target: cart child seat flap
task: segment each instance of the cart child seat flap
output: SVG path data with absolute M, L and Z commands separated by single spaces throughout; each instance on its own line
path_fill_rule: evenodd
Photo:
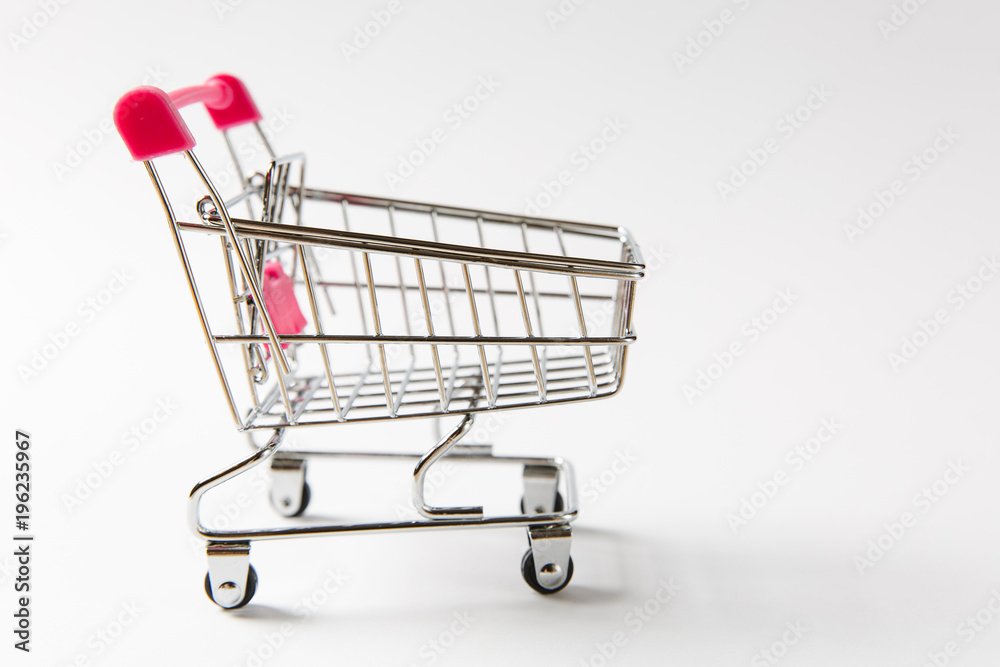
M 301 311 L 294 293 L 293 281 L 285 273 L 279 261 L 272 261 L 265 264 L 262 288 L 265 305 L 278 334 L 297 334 L 302 332 L 307 322 Z M 286 349 L 287 344 L 281 346 Z

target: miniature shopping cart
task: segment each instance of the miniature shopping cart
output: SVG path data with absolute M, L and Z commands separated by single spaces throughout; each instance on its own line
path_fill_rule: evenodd
M 578 515 L 571 465 L 559 458 L 494 456 L 490 445 L 463 443 L 478 414 L 610 397 L 622 387 L 628 346 L 636 339 L 630 324 L 636 285 L 644 271 L 639 248 L 625 229 L 338 193 L 306 187 L 304 155 L 276 157 L 260 124 L 262 118 L 241 81 L 222 74 L 202 85 L 167 93 L 148 85 L 127 93 L 115 106 L 114 121 L 133 158 L 142 161 L 159 195 L 231 416 L 240 431 L 249 432 L 253 453 L 196 485 L 190 494 L 188 516 L 192 531 L 207 541 L 208 571 L 204 587 L 212 600 L 228 610 L 244 606 L 254 594 L 258 579 L 249 557 L 251 541 L 353 532 L 499 526 L 526 527 L 530 546 L 522 561 L 522 576 L 535 591 L 551 594 L 565 587 L 573 574 L 570 522 Z M 433 447 L 415 456 L 412 481 L 413 520 L 318 525 L 301 518 L 311 498 L 305 463 L 313 457 L 410 456 L 406 454 L 320 450 L 288 446 L 284 436 L 291 428 L 420 418 L 457 419 Z M 428 471 L 441 461 L 508 463 L 523 468 L 521 511 L 499 516 L 486 515 L 482 506 L 441 507 L 431 503 L 425 489 Z M 202 522 L 202 500 L 206 492 L 268 462 L 271 503 L 288 520 L 278 527 L 218 530 Z M 232 162 L 228 170 L 209 174 L 192 152 L 195 142 L 177 108 L 201 101 L 222 133 Z M 175 207 L 164 185 L 168 168 L 189 179 L 192 196 Z M 257 145 L 268 158 L 263 172 L 251 172 L 243 163 Z M 245 124 L 250 143 L 236 143 L 230 130 Z M 239 190 L 225 200 L 219 189 L 226 180 Z M 153 160 L 181 153 L 194 172 L 175 159 Z

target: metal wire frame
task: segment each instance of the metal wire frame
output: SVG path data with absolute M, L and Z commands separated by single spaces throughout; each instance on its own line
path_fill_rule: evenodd
M 151 163 L 145 165 L 160 194 L 229 406 L 239 430 L 470 413 L 606 397 L 621 389 L 628 345 L 635 339 L 631 326 L 635 282 L 643 276 L 642 257 L 627 231 L 619 228 L 340 193 L 303 187 L 304 159 L 299 155 L 273 159 L 262 185 L 243 178 L 243 193 L 223 203 L 192 153 L 187 153 L 215 205 L 197 223 L 176 220 L 163 186 Z M 197 288 L 197 278 L 186 256 L 185 239 L 190 233 L 220 235 L 237 321 L 236 333 L 214 333 Z M 283 258 L 305 299 L 314 332 L 290 335 L 275 331 L 262 300 L 259 283 L 265 260 Z M 549 299 L 569 299 L 578 329 L 575 335 L 545 335 L 542 302 Z M 236 399 L 219 348 L 240 346 L 252 404 L 244 408 Z M 339 204 L 342 229 L 303 226 L 302 206 L 305 201 Z M 573 235 L 616 245 L 619 261 L 568 255 L 565 237 Z M 325 280 L 315 255 L 321 248 L 345 251 L 350 257 L 350 280 Z M 362 331 L 345 333 L 330 293 L 338 289 L 353 290 Z M 474 225 L 478 246 L 441 242 L 437 223 L 442 218 Z M 390 235 L 360 232 L 351 228 L 354 210 L 384 209 Z M 396 213 L 424 215 L 431 225 L 432 238 L 424 241 L 397 233 Z M 611 335 L 595 336 L 588 333 L 586 302 L 612 305 Z M 406 333 L 392 335 L 383 330 L 380 308 L 387 308 L 386 292 L 397 291 Z M 364 345 L 366 362 L 363 368 L 336 369 L 329 346 Z M 507 226 L 521 235 L 521 248 L 505 249 L 489 246 L 483 229 L 489 225 Z M 323 358 L 320 374 L 300 373 L 294 355 L 315 345 Z M 227 208 L 257 196 L 262 202 L 262 220 L 232 218 Z M 458 335 L 451 302 L 464 298 L 472 321 L 473 335 Z M 532 253 L 528 232 L 554 234 L 560 254 Z M 579 279 L 594 278 L 614 282 L 615 292 L 598 294 L 581 291 Z M 511 332 L 502 336 L 497 301 L 502 298 L 515 300 L 517 317 L 503 321 Z M 431 293 L 445 297 L 447 332 L 435 321 L 430 304 Z M 569 289 L 539 288 L 536 277 L 544 273 L 566 276 Z M 375 276 L 373 255 L 390 255 L 395 276 Z M 510 271 L 515 289 L 495 287 L 493 270 Z M 408 352 L 401 366 L 387 357 L 386 347 L 399 344 Z M 445 274 L 445 264 L 459 268 L 461 282 L 450 285 Z M 404 280 L 403 259 L 412 260 L 415 283 Z M 427 335 L 415 335 L 410 325 L 421 314 Z M 294 210 L 295 225 L 281 223 L 288 202 Z M 419 307 L 411 318 L 408 293 L 419 297 Z M 269 368 L 260 347 L 266 345 L 275 353 Z M 451 368 L 442 364 L 441 348 L 451 350 Z M 485 280 L 474 281 L 470 268 L 481 267 Z M 438 264 L 437 285 L 426 274 L 433 264 Z M 429 352 L 430 363 L 420 367 L 421 352 Z M 551 357 L 552 347 L 564 351 L 563 357 Z M 298 163 L 298 186 L 290 181 Z M 464 354 L 467 350 L 475 352 L 474 364 Z M 324 314 L 320 295 L 330 312 Z

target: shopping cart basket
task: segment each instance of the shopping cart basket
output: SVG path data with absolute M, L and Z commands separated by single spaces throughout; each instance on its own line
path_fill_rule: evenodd
M 251 541 L 353 532 L 499 526 L 526 527 L 530 546 L 522 561 L 522 575 L 541 594 L 562 590 L 573 575 L 570 522 L 578 515 L 571 465 L 560 458 L 495 456 L 491 446 L 461 443 L 481 413 L 602 398 L 618 393 L 623 383 L 627 346 L 636 339 L 630 324 L 636 283 L 644 274 L 639 248 L 625 229 L 340 193 L 306 187 L 304 155 L 276 157 L 260 124 L 262 117 L 241 81 L 223 74 L 207 83 L 169 93 L 146 85 L 124 95 L 115 106 L 114 121 L 134 160 L 141 160 L 159 195 L 231 416 L 240 431 L 270 435 L 247 457 L 196 484 L 189 497 L 188 517 L 192 531 L 207 541 L 208 571 L 204 585 L 211 599 L 228 610 L 246 605 L 255 592 L 258 577 L 249 560 Z M 248 530 L 217 530 L 202 522 L 201 501 L 206 492 L 268 462 L 272 505 L 285 517 L 302 515 L 310 498 L 305 461 L 317 456 L 411 456 L 400 454 L 300 449 L 282 445 L 288 428 L 451 416 L 458 422 L 424 453 L 413 456 L 412 500 L 418 519 L 333 525 L 290 521 L 281 526 Z M 443 459 L 476 462 L 503 462 L 524 467 L 521 512 L 498 516 L 486 515 L 480 506 L 439 507 L 424 494 L 428 471 Z M 177 107 L 202 102 L 225 140 L 232 162 L 230 170 L 210 175 L 192 152 L 195 142 Z M 192 204 L 173 205 L 154 160 L 180 153 L 194 169 Z M 234 143 L 230 130 L 243 125 L 268 159 L 263 172 L 252 173 L 240 162 L 254 152 Z M 240 187 L 226 200 L 218 190 L 227 179 Z M 245 205 L 248 218 L 234 215 Z

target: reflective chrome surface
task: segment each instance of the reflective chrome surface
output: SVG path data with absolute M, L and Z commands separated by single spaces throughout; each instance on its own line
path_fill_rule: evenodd
M 566 585 L 570 572 L 571 521 L 578 515 L 572 466 L 560 458 L 495 456 L 490 446 L 463 444 L 479 413 L 612 397 L 622 388 L 628 347 L 636 338 L 631 324 L 636 284 L 645 270 L 640 250 L 626 229 L 306 188 L 304 155 L 276 157 L 259 126 L 255 127 L 270 159 L 262 176 L 241 163 L 228 132 L 223 134 L 241 189 L 226 201 L 192 151 L 183 153 L 203 191 L 193 208 L 194 219 L 179 219 L 153 161 L 143 163 L 161 201 L 231 417 L 240 431 L 272 430 L 270 438 L 244 458 L 196 484 L 189 496 L 188 521 L 193 532 L 208 541 L 209 594 L 224 609 L 243 605 L 248 599 L 251 541 L 374 531 L 515 526 L 527 528 L 535 589 L 548 593 Z M 358 523 L 295 523 L 236 530 L 214 530 L 201 523 L 204 494 L 269 462 L 272 504 L 283 518 L 298 515 L 307 502 L 307 460 L 315 457 L 413 459 L 412 498 L 419 520 Z M 454 424 L 423 454 L 291 450 L 283 447 L 286 428 L 414 418 L 455 419 Z M 428 472 L 443 459 L 523 466 L 522 513 L 485 516 L 483 506 L 435 507 L 424 497 Z M 280 333 L 264 301 L 263 272 L 267 262 L 280 262 L 308 324 L 300 334 Z M 245 206 L 248 218 L 231 215 L 235 206 Z

